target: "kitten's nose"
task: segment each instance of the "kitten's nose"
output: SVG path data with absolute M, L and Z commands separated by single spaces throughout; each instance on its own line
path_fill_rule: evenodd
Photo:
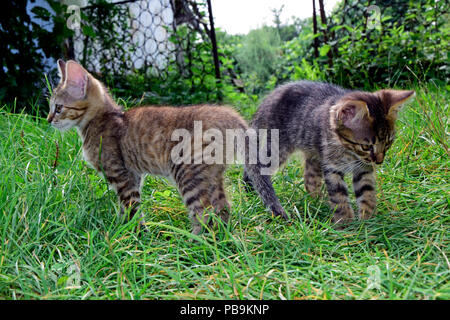
M 384 158 L 384 153 L 380 153 L 376 155 L 376 162 L 377 164 L 381 164 L 383 162 Z
M 48 123 L 51 123 L 54 117 L 54 114 L 53 113 L 49 113 L 48 117 L 47 118 Z

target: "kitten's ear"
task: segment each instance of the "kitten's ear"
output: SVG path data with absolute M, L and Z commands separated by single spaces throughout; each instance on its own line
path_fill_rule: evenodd
M 66 64 L 62 59 L 58 59 L 57 62 L 58 74 L 60 77 L 60 82 L 63 83 L 65 81 L 66 77 Z
M 379 96 L 382 100 L 387 107 L 388 105 L 388 117 L 395 119 L 397 118 L 397 113 L 406 102 L 410 99 L 415 96 L 415 91 L 411 90 L 392 90 L 389 89 L 385 90 L 381 90 L 377 92 Z
M 86 70 L 80 65 L 74 61 L 71 60 L 66 63 L 66 74 L 65 87 L 67 92 L 73 97 L 77 99 L 81 99 L 85 98 L 87 89 L 88 81 L 88 74 Z
M 358 100 L 350 100 L 344 102 L 338 110 L 337 115 L 337 119 L 339 124 L 351 129 L 359 127 L 363 119 L 370 119 L 369 109 L 368 109 L 367 105 L 364 101 Z

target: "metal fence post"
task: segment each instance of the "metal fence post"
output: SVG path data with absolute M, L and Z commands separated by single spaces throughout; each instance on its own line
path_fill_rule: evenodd
M 208 9 L 210 24 L 210 30 L 211 34 L 210 35 L 211 39 L 215 70 L 216 82 L 219 88 L 217 94 L 219 100 L 222 100 L 222 95 L 220 87 L 221 81 L 220 66 L 218 57 L 218 53 L 216 37 L 215 31 L 214 22 L 212 11 L 211 0 L 207 0 Z

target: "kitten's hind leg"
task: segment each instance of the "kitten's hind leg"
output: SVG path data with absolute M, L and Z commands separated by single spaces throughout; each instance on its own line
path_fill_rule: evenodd
M 202 224 L 208 224 L 209 217 L 208 208 L 211 208 L 210 193 L 211 182 L 216 180 L 214 175 L 207 170 L 208 165 L 202 164 L 197 165 L 187 164 L 180 164 L 174 168 L 173 176 L 185 204 L 189 211 L 189 216 L 193 229 L 192 233 L 196 235 L 200 234 L 202 230 Z
M 220 217 L 224 224 L 228 223 L 230 217 L 231 207 L 226 198 L 225 191 L 223 187 L 223 178 L 218 179 L 216 184 L 211 186 L 211 190 L 210 194 L 211 194 L 210 202 L 213 207 L 216 214 Z
M 314 155 L 310 153 L 304 152 L 305 162 L 304 176 L 305 186 L 306 191 L 313 197 L 319 197 L 321 194 L 321 189 L 323 178 L 321 163 L 319 157 Z
M 255 191 L 254 188 L 253 184 L 248 174 L 246 169 L 244 169 L 243 179 L 244 183 L 244 185 L 246 192 L 250 193 Z

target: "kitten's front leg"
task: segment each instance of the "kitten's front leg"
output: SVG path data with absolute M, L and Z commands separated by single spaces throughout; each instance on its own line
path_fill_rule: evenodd
M 357 170 L 353 174 L 353 185 L 356 198 L 358 205 L 359 210 L 358 211 L 360 219 L 367 219 L 371 217 L 375 211 L 376 205 L 376 194 L 375 185 L 376 185 L 373 168 L 370 166 L 366 166 Z
M 122 207 L 125 212 L 129 211 L 129 219 L 133 218 L 139 206 L 140 202 L 140 187 L 141 177 L 138 175 L 129 171 L 125 168 L 118 168 L 114 170 L 105 170 L 105 174 L 106 178 L 111 185 L 116 191 L 120 200 Z M 144 223 L 143 218 L 140 222 L 141 226 Z
M 350 221 L 354 218 L 354 213 L 352 208 L 349 202 L 348 193 L 346 184 L 344 180 L 344 173 L 339 169 L 331 164 L 323 165 L 323 172 L 326 185 L 329 197 L 330 204 L 332 212 L 334 213 L 333 218 L 333 222 L 337 224 L 342 224 L 346 223 Z

